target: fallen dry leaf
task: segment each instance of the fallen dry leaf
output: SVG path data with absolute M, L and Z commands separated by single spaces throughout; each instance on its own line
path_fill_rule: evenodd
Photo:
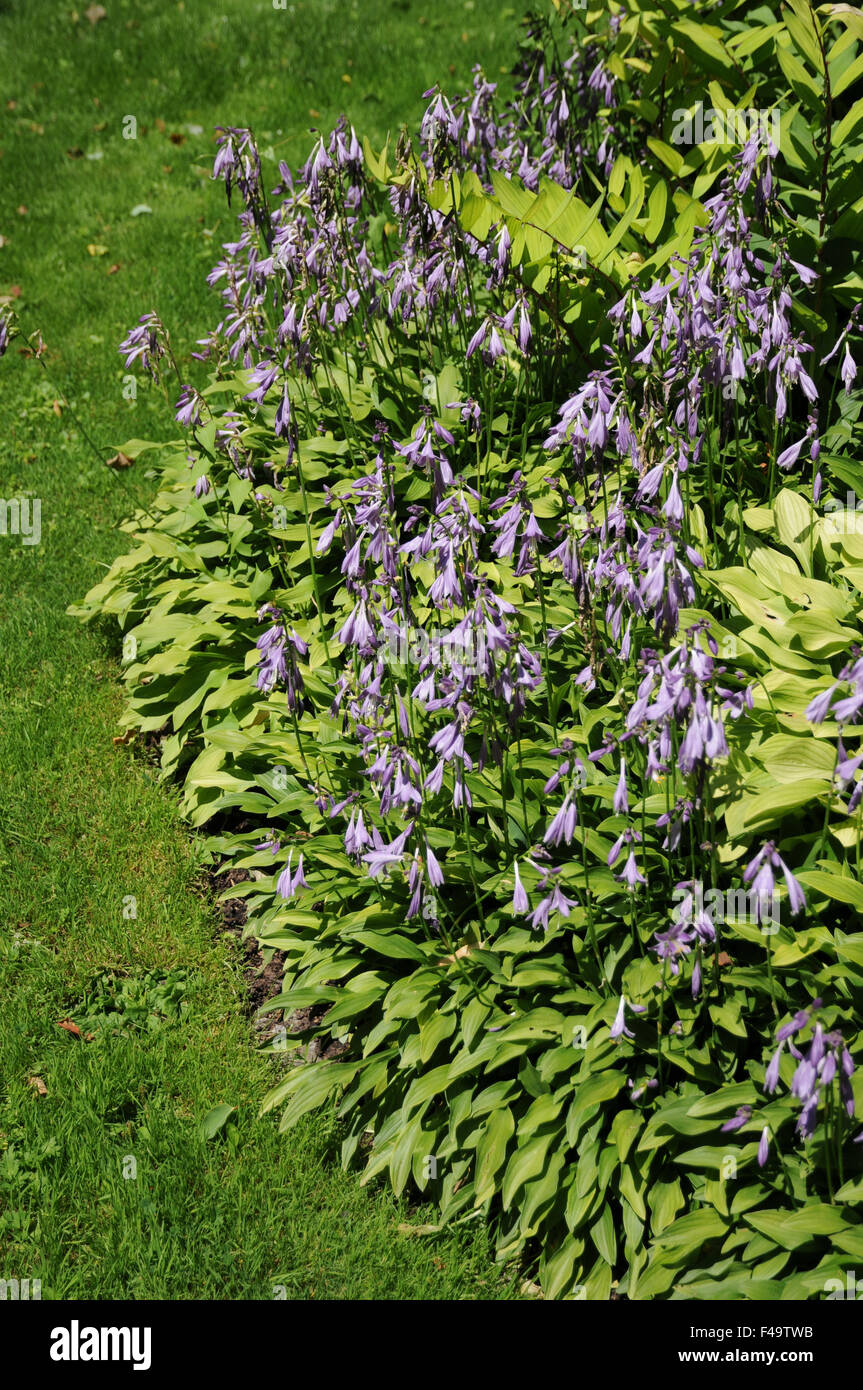
M 58 1022 L 57 1026 L 75 1036 L 81 1038 L 80 1028 L 71 1019 L 65 1019 Z
M 131 466 L 133 460 L 121 451 L 120 451 L 106 461 L 107 466 L 119 469 L 127 468 Z
M 721 967 L 733 964 L 732 958 L 724 951 L 717 956 L 717 964 L 721 969 Z
M 56 398 L 52 404 L 52 409 L 54 414 L 59 418 L 62 414 L 62 407 L 60 402 Z
M 107 17 L 107 12 L 103 6 L 96 4 L 92 4 L 83 12 L 93 27 L 99 22 Z
M 172 144 L 179 145 L 185 144 L 186 136 L 179 132 L 172 132 L 169 137 Z
M 90 256 L 93 257 L 102 256 L 108 253 L 108 248 L 101 244 L 95 243 L 87 244 L 87 250 Z
M 16 209 L 18 216 L 28 216 L 28 210 L 27 206 L 22 204 Z
M 118 273 L 122 266 L 122 263 L 118 262 L 113 264 L 109 267 L 107 271 L 107 275 L 114 275 Z
M 460 959 L 466 957 L 471 951 L 483 948 L 483 942 L 477 943 L 466 943 L 457 949 L 454 954 L 447 955 L 436 962 L 439 967 L 446 964 L 454 963 L 456 959 Z
M 34 1088 L 40 1096 L 47 1096 L 48 1092 L 47 1087 L 41 1077 L 35 1076 L 28 1077 L 28 1085 Z
M 78 147 L 74 147 L 67 149 L 66 154 L 71 159 L 76 159 L 83 158 L 84 152 Z
M 113 737 L 112 741 L 115 746 L 120 745 L 125 745 L 129 743 L 133 736 L 132 731 L 128 730 L 122 735 Z
M 16 299 L 20 297 L 22 292 L 20 285 L 11 285 L 8 292 L 9 296 Z

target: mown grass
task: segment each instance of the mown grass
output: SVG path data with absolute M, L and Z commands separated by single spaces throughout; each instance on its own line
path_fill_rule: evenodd
M 121 708 L 114 637 L 81 628 L 64 613 L 124 546 L 117 521 L 152 488 L 140 465 L 117 475 L 83 442 L 73 412 L 104 456 L 129 437 L 160 438 L 171 428 L 166 402 L 140 381 L 136 401 L 125 400 L 117 341 L 144 310 L 155 307 L 169 325 L 181 360 L 219 311 L 203 279 L 233 227 L 221 193 L 206 177 L 213 124 L 253 124 L 264 147 L 295 163 L 309 147 L 311 127 L 326 128 L 342 109 L 375 141 L 422 110 L 421 93 L 436 80 L 461 89 L 477 60 L 493 75 L 511 60 L 517 19 L 493 0 L 308 0 L 275 10 L 269 0 L 234 0 L 224 13 L 208 0 L 105 0 L 106 17 L 95 22 L 67 7 L 15 0 L 0 6 L 0 292 L 16 300 L 25 333 L 41 328 L 50 376 L 12 349 L 0 367 L 3 497 L 37 496 L 42 502 L 42 544 L 0 535 L 0 1058 L 0 1277 L 40 1278 L 43 1298 L 270 1298 L 279 1284 L 289 1297 L 471 1298 L 512 1296 L 516 1285 L 492 1265 L 480 1223 L 436 1237 L 408 1238 L 397 1227 L 425 1217 L 338 1170 L 335 1121 L 310 1120 L 286 1137 L 257 1108 L 274 1072 L 252 1043 L 235 942 L 217 931 L 215 913 L 200 888 L 200 852 L 146 758 L 115 742 Z M 106 968 L 120 981 L 155 973 L 179 980 L 183 1017 L 163 1017 L 153 996 L 138 1017 L 117 1018 L 85 1041 L 57 1024 L 83 1014 Z M 237 1107 L 236 1128 L 206 1143 L 198 1129 L 204 1113 L 221 1101 Z

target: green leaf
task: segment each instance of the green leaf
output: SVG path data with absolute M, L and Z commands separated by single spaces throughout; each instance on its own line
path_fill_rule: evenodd
M 723 1237 L 728 1232 L 728 1224 L 713 1210 L 702 1209 L 676 1221 L 657 1237 L 657 1243 L 664 1247 L 673 1248 L 680 1258 L 700 1247 L 708 1241 Z
M 615 1224 L 610 1203 L 605 1203 L 602 1209 L 599 1218 L 590 1229 L 590 1234 L 597 1249 L 603 1260 L 610 1266 L 614 1266 L 617 1256 L 617 1243 L 615 1233 Z
M 201 1122 L 200 1131 L 203 1138 L 208 1141 L 221 1131 L 232 1115 L 236 1113 L 236 1106 L 229 1105 L 222 1103 L 210 1110 Z
M 838 149 L 850 138 L 857 137 L 863 130 L 863 98 L 859 98 L 852 106 L 832 132 L 832 139 L 834 147 Z
M 481 1206 L 492 1197 L 498 1186 L 498 1175 L 504 1163 L 508 1143 L 515 1130 L 515 1123 L 511 1110 L 505 1107 L 496 1110 L 489 1116 L 477 1149 L 475 1183 L 475 1206 Z
M 863 912 L 863 886 L 858 879 L 818 869 L 801 871 L 795 875 L 803 885 L 834 900 L 852 905 L 859 911 Z
M 835 1207 L 824 1204 L 815 1203 L 798 1210 L 768 1210 L 746 1213 L 743 1218 L 746 1223 L 784 1249 L 793 1250 L 817 1237 L 832 1235 L 847 1228 L 849 1223 L 842 1213 Z
M 542 1171 L 548 1151 L 553 1142 L 560 1142 L 560 1135 L 545 1134 L 520 1145 L 515 1151 L 506 1168 L 501 1189 L 502 1200 L 504 1209 L 508 1209 L 516 1193 L 529 1180 L 539 1175 Z
M 840 96 L 846 89 L 863 77 L 863 54 L 860 54 L 841 75 L 833 86 L 832 95 L 834 100 Z
M 777 43 L 775 51 L 784 75 L 795 96 L 809 109 L 819 115 L 823 112 L 823 96 L 820 80 L 816 81 L 790 49 Z
M 588 1077 L 586 1081 L 579 1083 L 570 1113 L 572 1119 L 583 1114 L 592 1107 L 616 1096 L 626 1082 L 626 1076 L 616 1071 L 606 1071 Z
M 726 812 L 726 822 L 730 834 L 736 838 L 761 826 L 773 826 L 784 816 L 814 801 L 820 801 L 825 793 L 825 784 L 822 779 L 802 778 L 796 783 L 781 785 L 753 796 L 744 797 L 729 806 Z

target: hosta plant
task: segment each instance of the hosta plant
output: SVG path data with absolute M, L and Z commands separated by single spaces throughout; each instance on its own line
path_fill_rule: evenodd
M 466 96 L 431 92 L 420 130 L 375 150 L 343 120 L 296 171 L 264 158 L 250 129 L 220 129 L 214 171 L 237 211 L 237 233 L 209 277 L 222 302 L 217 323 L 184 359 L 152 310 L 121 345 L 126 364 L 172 389 L 181 439 L 122 445 L 154 478 L 153 502 L 126 524 L 130 546 L 75 612 L 116 617 L 124 636 L 129 728 L 160 735 L 162 764 L 217 857 L 245 870 L 250 932 L 285 955 L 284 992 L 270 1004 L 344 1044 L 337 1058 L 292 1067 L 267 1098 L 289 1124 L 318 1105 L 338 1106 L 344 1161 L 438 1202 L 441 1223 L 487 1218 L 500 1256 L 534 1262 L 546 1296 L 814 1298 L 862 1251 L 859 1044 L 863 959 L 860 862 L 863 677 L 863 466 L 858 462 L 863 108 L 852 87 L 863 66 L 863 22 L 850 6 L 619 3 L 587 11 L 560 3 L 527 23 L 508 96 L 478 70 Z

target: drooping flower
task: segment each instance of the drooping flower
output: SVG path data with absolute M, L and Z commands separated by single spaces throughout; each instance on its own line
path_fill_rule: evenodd
M 293 848 L 291 849 L 285 866 L 277 881 L 276 890 L 280 897 L 286 900 L 291 900 L 299 891 L 309 887 L 304 875 L 302 852 L 300 855 L 296 870 L 292 873 Z
M 527 914 L 530 910 L 530 904 L 525 890 L 522 884 L 519 873 L 518 861 L 514 861 L 514 873 L 515 885 L 512 906 L 514 911 L 522 915 Z
M 758 1147 L 757 1160 L 759 1167 L 765 1167 L 769 1153 L 769 1144 L 770 1140 L 769 1127 L 765 1126 L 762 1131 Z
M 734 1117 L 721 1126 L 721 1132 L 725 1133 L 737 1131 L 745 1125 L 750 1120 L 752 1113 L 752 1105 L 743 1105 L 737 1109 Z
M 621 994 L 615 1019 L 610 1028 L 610 1037 L 615 1039 L 622 1035 L 631 1038 L 635 1036 L 626 1024 L 626 1010 L 636 1013 L 643 1013 L 647 1006 L 632 1004 Z
M 773 901 L 775 886 L 774 869 L 780 869 L 785 881 L 791 913 L 795 915 L 806 907 L 806 901 L 803 889 L 775 848 L 774 841 L 767 841 L 746 867 L 743 877 L 745 883 L 751 883 L 751 892 L 757 896 L 759 915 L 762 906 L 769 907 Z

